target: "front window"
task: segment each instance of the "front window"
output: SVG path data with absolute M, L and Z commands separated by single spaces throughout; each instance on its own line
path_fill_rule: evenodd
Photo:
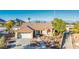
M 19 34 L 18 37 L 18 39 L 22 38 L 21 34 Z
M 36 34 L 39 35 L 40 33 L 40 31 L 36 31 Z

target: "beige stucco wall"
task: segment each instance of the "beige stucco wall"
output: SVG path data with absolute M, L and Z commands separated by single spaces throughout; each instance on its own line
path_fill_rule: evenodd
M 47 35 L 47 30 L 43 30 L 42 33 L 43 35 Z
M 18 35 L 22 35 L 21 36 L 20 40 L 21 39 L 26 39 L 24 38 L 32 39 L 33 37 L 33 32 L 25 33 L 20 33 L 18 34 L 16 31 L 15 36 L 16 40 L 18 37 Z
M 42 31 L 42 34 L 48 36 L 52 36 L 52 29 L 50 29 L 51 31 L 47 33 L 47 30 L 46 29 Z
M 29 33 L 21 33 L 21 38 L 25 39 L 24 38 L 32 39 L 33 37 L 33 33 L 31 32 Z

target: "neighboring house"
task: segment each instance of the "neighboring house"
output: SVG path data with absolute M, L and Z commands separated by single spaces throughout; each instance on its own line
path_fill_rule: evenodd
M 6 30 L 6 26 L 5 28 L 4 25 L 6 21 L 2 19 L 0 19 L 0 32 Z
M 12 29 L 14 30 L 18 30 L 19 28 L 19 26 L 13 26 Z
M 67 24 L 66 26 L 66 30 L 69 31 L 71 31 L 74 27 L 75 26 L 71 24 Z
M 3 31 L 7 29 L 7 28 L 3 26 L 3 28 L 1 25 L 0 30 L 1 31 Z M 15 30 L 19 29 L 19 27 L 17 26 L 13 26 L 12 29 Z
M 0 20 L 0 27 L 3 27 L 5 22 L 7 22 L 5 20 L 1 19 Z
M 6 29 L 6 27 L 2 27 L 1 25 L 0 30 L 1 31 L 7 30 Z
M 51 23 L 32 23 L 26 22 L 28 23 L 23 23 L 21 27 L 20 25 L 20 28 L 16 31 L 15 36 L 15 38 L 21 38 L 19 39 L 25 38 L 29 38 L 29 39 L 43 35 L 46 36 L 52 36 L 52 30 L 53 28 Z
M 26 22 L 20 19 L 16 18 L 15 21 L 15 25 L 18 26 L 22 25 L 22 24 Z

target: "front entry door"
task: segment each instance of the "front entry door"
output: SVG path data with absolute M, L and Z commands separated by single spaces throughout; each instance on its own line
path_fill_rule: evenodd
M 41 35 L 41 31 L 35 31 L 35 37 L 37 37 Z

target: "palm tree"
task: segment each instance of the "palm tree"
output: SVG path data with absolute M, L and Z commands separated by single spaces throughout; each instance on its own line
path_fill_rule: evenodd
M 7 21 L 7 23 L 6 21 L 5 26 L 9 32 L 12 31 L 12 27 L 14 26 L 14 22 L 11 20 Z
M 28 20 L 30 24 L 30 19 L 32 18 L 28 17 Z

